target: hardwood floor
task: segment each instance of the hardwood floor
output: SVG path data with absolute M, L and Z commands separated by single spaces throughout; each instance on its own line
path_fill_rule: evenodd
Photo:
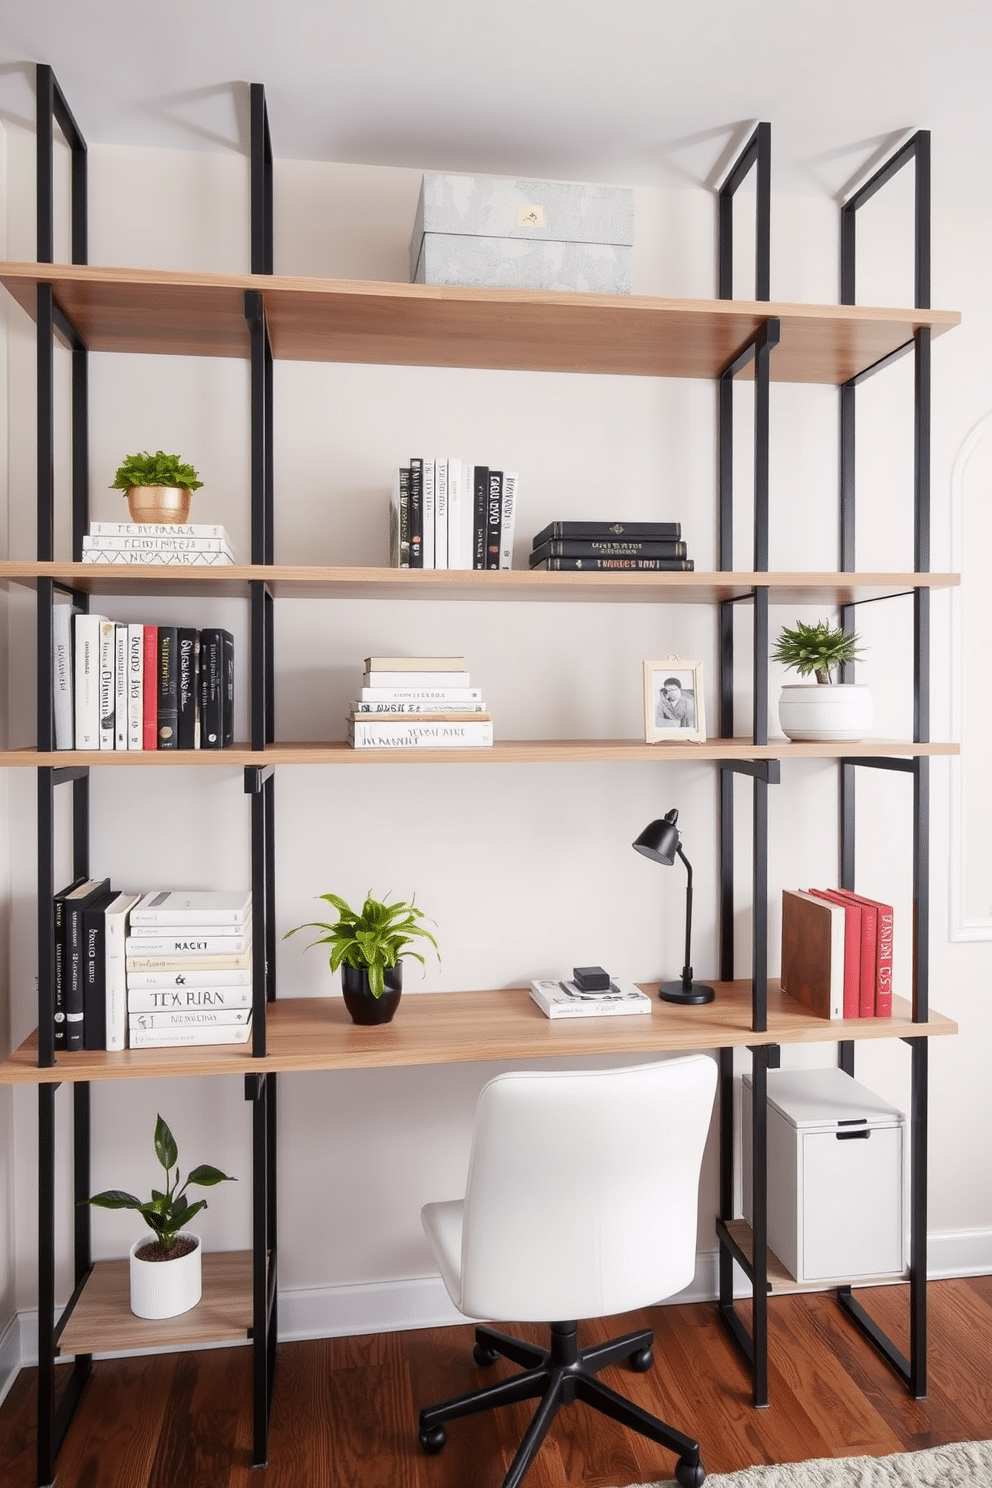
M 525 1404 L 453 1424 L 445 1451 L 430 1459 L 421 1452 L 416 1433 L 417 1408 L 480 1383 L 485 1376 L 471 1361 L 472 1328 L 467 1327 L 285 1344 L 279 1350 L 267 1469 L 251 1471 L 250 1353 L 244 1348 L 97 1362 L 58 1462 L 58 1488 L 370 1488 L 497 1488 L 534 1407 Z M 770 1409 L 755 1411 L 745 1370 L 712 1305 L 670 1306 L 580 1328 L 580 1343 L 648 1323 L 656 1332 L 654 1369 L 641 1376 L 619 1367 L 603 1377 L 643 1406 L 700 1439 L 707 1471 L 717 1473 L 757 1463 L 865 1453 L 876 1455 L 992 1436 L 992 1282 L 992 1276 L 932 1283 L 929 1290 L 929 1397 L 916 1402 L 842 1314 L 829 1294 L 777 1298 L 771 1302 Z M 673 1460 L 667 1453 L 577 1403 L 561 1412 L 527 1477 L 527 1488 L 614 1488 L 671 1477 Z M 0 1411 L 0 1480 L 5 1488 L 35 1488 L 35 1370 L 23 1370 Z M 880 1324 L 902 1345 L 907 1319 L 906 1288 L 892 1287 L 860 1294 Z M 540 1341 L 541 1329 L 509 1329 Z

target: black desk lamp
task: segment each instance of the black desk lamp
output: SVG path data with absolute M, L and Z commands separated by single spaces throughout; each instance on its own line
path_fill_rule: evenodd
M 678 811 L 672 808 L 663 819 L 654 820 L 639 836 L 632 845 L 641 854 L 666 866 L 673 866 L 676 856 L 681 859 L 687 870 L 685 941 L 685 961 L 680 980 L 660 984 L 658 995 L 662 1000 L 684 1004 L 703 1004 L 714 1000 L 715 993 L 712 987 L 693 981 L 691 958 L 692 868 L 682 849 L 680 835 L 677 827 Z

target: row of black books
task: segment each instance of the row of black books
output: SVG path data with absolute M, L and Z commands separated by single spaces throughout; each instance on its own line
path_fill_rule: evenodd
M 234 638 L 230 631 L 217 627 L 200 630 L 178 626 L 115 622 L 102 615 L 78 613 L 69 603 L 53 605 L 53 708 L 55 749 L 102 750 L 131 750 L 221 748 L 234 741 Z
M 348 742 L 355 748 L 380 748 L 485 747 L 493 744 L 493 725 L 479 688 L 473 687 L 463 657 L 457 656 L 366 657 L 362 686 L 348 716 Z
M 434 459 L 415 457 L 395 474 L 390 504 L 390 563 L 392 567 L 423 569 L 511 569 L 518 482 L 518 473 L 449 457 Z
M 688 557 L 679 522 L 557 521 L 549 524 L 534 536 L 528 565 L 533 569 L 565 571 L 694 571 L 694 561 Z
M 246 1042 L 251 1030 L 251 891 L 154 891 L 146 894 L 114 891 L 109 880 L 80 878 L 55 895 L 53 910 L 54 934 L 54 1046 L 59 1051 L 96 1050 Z
M 229 566 L 235 561 L 229 538 L 224 526 L 209 524 L 180 524 L 113 522 L 91 522 L 89 533 L 83 539 L 82 562 L 119 565 L 150 564 L 169 566 Z

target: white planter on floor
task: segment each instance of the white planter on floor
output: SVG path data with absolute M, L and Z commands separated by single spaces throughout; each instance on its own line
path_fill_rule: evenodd
M 832 684 L 805 683 L 784 685 L 779 700 L 779 719 L 783 731 L 790 739 L 798 741 L 862 740 L 870 731 L 873 713 L 871 696 L 868 687 L 858 684 Z
M 139 1259 L 136 1252 L 153 1237 L 145 1235 L 135 1242 L 130 1251 L 130 1288 L 131 1310 L 136 1316 L 148 1319 L 157 1319 L 176 1316 L 193 1308 L 201 1298 L 201 1245 L 199 1237 L 191 1234 L 178 1236 L 177 1240 L 187 1238 L 195 1240 L 195 1248 L 187 1254 L 171 1260 L 149 1261 Z

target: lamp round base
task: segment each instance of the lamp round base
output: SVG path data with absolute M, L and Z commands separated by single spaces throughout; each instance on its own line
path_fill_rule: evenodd
M 714 1000 L 715 992 L 712 987 L 692 981 L 687 990 L 681 980 L 661 983 L 658 992 L 659 999 L 676 1004 L 695 1005 L 708 1003 Z

